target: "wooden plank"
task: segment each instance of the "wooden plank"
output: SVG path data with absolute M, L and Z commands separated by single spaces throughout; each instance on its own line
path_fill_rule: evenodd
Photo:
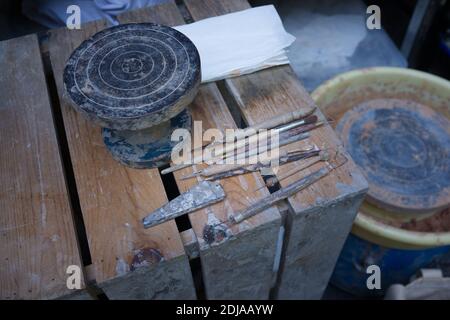
M 276 297 L 283 299 L 303 298 L 308 299 L 317 299 L 321 297 L 330 277 L 336 261 L 360 204 L 367 190 L 367 183 L 353 161 L 350 159 L 345 165 L 315 184 L 287 199 L 292 209 L 286 220 L 286 233 L 281 271 Z M 247 124 L 252 125 L 270 118 L 278 114 L 295 110 L 300 107 L 312 106 L 314 103 L 295 75 L 291 67 L 287 65 L 265 70 L 248 75 L 225 80 L 225 85 L 234 98 Z M 198 20 L 210 16 L 251 8 L 246 0 L 238 0 L 228 1 L 225 10 L 222 2 L 211 0 L 185 0 L 186 5 L 194 20 Z M 320 146 L 342 149 L 342 145 L 328 124 L 314 131 L 310 141 Z M 285 186 L 320 167 L 319 164 L 303 172 L 282 181 L 280 185 Z M 300 164 L 294 163 L 282 167 L 278 172 L 278 176 Z M 304 142 L 290 145 L 287 149 L 299 148 Z M 326 120 L 319 109 L 316 113 L 320 120 Z
M 82 267 L 69 200 L 62 167 L 41 58 L 36 34 L 0 42 L 0 67 L 2 74 L 0 78 L 0 147 L 2 151 L 0 158 L 0 254 L 1 258 L 0 277 L 0 299 L 47 299 L 56 298 L 73 293 L 66 285 L 67 276 L 66 271 L 71 264 Z M 81 287 L 85 287 L 83 274 Z
M 205 227 L 211 219 L 225 220 L 229 214 L 246 207 L 268 193 L 267 189 L 263 189 L 256 193 L 250 192 L 263 184 L 260 174 L 253 173 L 222 181 L 227 197 L 224 201 L 189 215 L 190 221 L 200 247 L 200 255 L 207 298 L 212 299 L 263 299 L 268 298 L 271 285 L 272 271 L 278 232 L 280 225 L 280 216 L 277 208 L 273 207 L 246 221 L 230 229 L 223 240 L 208 244 L 203 240 L 203 232 Z M 215 83 L 202 85 L 194 101 L 189 108 L 194 121 L 202 121 L 203 129 L 214 128 L 222 129 L 229 128 L 237 128 Z M 164 17 L 168 25 L 179 25 L 184 23 L 181 15 L 174 4 L 166 5 L 163 13 L 160 6 L 147 9 L 149 13 L 148 17 L 156 16 L 154 10 L 158 10 L 157 17 Z M 192 172 L 191 167 L 174 174 L 181 193 L 198 183 L 195 179 L 185 180 L 179 180 L 182 175 Z M 147 14 L 141 17 L 132 13 L 134 21 L 148 21 Z
M 188 261 L 175 222 L 171 221 L 146 230 L 141 226 L 141 220 L 145 215 L 166 203 L 167 199 L 158 169 L 144 170 L 130 169 L 113 160 L 103 144 L 99 128 L 87 121 L 63 100 L 63 90 L 62 75 L 65 63 L 71 52 L 85 39 L 106 27 L 106 21 L 96 21 L 83 26 L 81 30 L 69 30 L 65 28 L 50 32 L 49 46 L 51 61 L 61 103 L 61 110 L 64 121 L 78 191 L 90 248 L 95 278 L 99 286 L 110 299 L 191 299 L 196 297 Z M 140 257 L 144 257 L 140 267 L 135 266 Z
M 269 194 L 266 188 L 253 192 L 264 184 L 259 173 L 249 173 L 220 181 L 226 193 L 226 200 L 189 215 L 190 221 L 199 243 L 203 275 L 207 298 L 212 299 L 268 299 L 271 287 L 272 269 L 275 256 L 277 237 L 281 222 L 280 214 L 277 208 L 273 207 L 223 231 L 227 233 L 211 242 L 204 240 L 204 230 L 206 225 L 227 220 L 228 216 L 255 203 L 261 198 Z M 227 128 L 236 128 L 233 119 L 215 83 L 203 84 L 190 109 L 193 119 L 201 121 L 203 129 L 216 128 L 223 130 Z M 182 176 L 193 172 L 192 167 L 176 172 L 175 177 L 180 191 L 184 192 L 198 182 L 196 179 L 180 180 Z

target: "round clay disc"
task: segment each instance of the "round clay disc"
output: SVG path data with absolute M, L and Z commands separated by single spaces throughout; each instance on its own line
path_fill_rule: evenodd
M 188 110 L 184 110 L 179 114 L 168 121 L 164 122 L 152 127 L 140 130 L 117 130 L 106 128 L 102 128 L 103 141 L 115 160 L 127 166 L 141 169 L 159 167 L 166 165 L 170 162 L 172 148 L 180 142 L 171 140 L 171 135 L 173 131 L 180 128 L 190 130 L 192 121 Z
M 427 212 L 440 209 L 449 205 L 450 199 L 450 122 L 445 118 L 428 107 L 408 100 L 392 99 L 378 99 L 365 102 L 347 111 L 338 123 L 336 130 L 342 141 L 355 162 L 363 171 L 369 183 L 368 201 L 382 208 L 397 212 Z
M 121 130 L 136 130 L 150 127 L 173 117 L 181 112 L 194 98 L 201 80 L 199 53 L 195 46 L 185 35 L 170 27 L 149 23 L 117 25 L 101 31 L 82 43 L 72 54 L 68 60 L 64 72 L 64 82 L 67 96 L 74 107 L 104 127 Z

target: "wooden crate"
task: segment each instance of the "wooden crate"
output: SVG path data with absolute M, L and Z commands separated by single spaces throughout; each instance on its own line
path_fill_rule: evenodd
M 69 265 L 81 266 L 81 258 L 79 253 L 68 194 L 63 173 L 52 116 L 38 43 L 36 34 L 0 42 L 0 67 L 2 71 L 0 78 L 0 145 L 1 149 L 0 162 L 1 181 L 0 186 L 0 254 L 1 258 L 0 271 L 0 299 L 50 299 L 72 293 L 66 286 L 66 270 Z M 85 281 L 82 273 L 81 288 L 85 289 Z
M 23 65 L 33 65 L 35 72 L 21 71 L 28 83 L 38 83 L 31 99 L 29 91 L 10 68 L 11 76 L 6 80 L 8 91 L 16 93 L 6 104 L 10 121 L 0 128 L 9 141 L 23 134 L 14 157 L 25 161 L 11 161 L 5 156 L 0 157 L 0 166 L 9 169 L 10 175 L 0 177 L 6 180 L 0 203 L 7 213 L 0 221 L 1 230 L 7 234 L 7 241 L 0 246 L 1 252 L 11 253 L 22 241 L 27 254 L 6 262 L 6 269 L 0 272 L 1 278 L 12 277 L 11 284 L 0 292 L 3 298 L 95 298 L 99 296 L 113 299 L 195 299 L 196 292 L 215 299 L 320 298 L 367 187 L 366 183 L 352 161 L 322 180 L 281 204 L 273 207 L 227 230 L 226 236 L 206 242 L 202 232 L 211 219 L 225 220 L 228 215 L 256 202 L 270 192 L 265 188 L 253 192 L 264 183 L 259 173 L 252 173 L 221 181 L 227 194 L 226 200 L 188 215 L 191 229 L 181 231 L 174 220 L 149 229 L 143 229 L 140 219 L 169 200 L 158 169 L 138 170 L 124 167 L 112 159 L 102 142 L 99 128 L 86 121 L 63 100 L 62 73 L 67 57 L 82 41 L 107 26 L 103 20 L 82 25 L 82 30 L 50 30 L 48 42 L 50 65 L 48 87 L 45 80 L 38 43 L 35 36 L 12 40 L 0 45 L 0 65 L 7 65 L 13 59 L 18 70 Z M 250 75 L 202 85 L 196 98 L 189 108 L 194 120 L 202 120 L 204 129 L 215 127 L 222 129 L 236 127 L 235 119 L 243 118 L 248 126 L 277 114 L 314 104 L 288 66 L 267 69 Z M 137 22 L 154 22 L 169 25 L 181 25 L 188 14 L 195 20 L 249 8 L 247 1 L 184 0 L 184 19 L 174 2 L 126 13 L 119 17 L 120 23 Z M 50 225 L 58 230 L 58 246 L 49 254 L 39 258 L 40 264 L 49 264 L 59 253 L 64 256 L 53 269 L 36 268 L 37 251 L 42 249 L 47 237 L 54 238 Z M 65 286 L 65 266 L 70 263 L 82 266 L 84 276 L 83 289 L 71 293 Z M 313 143 L 338 148 L 340 143 L 328 125 L 313 132 Z M 42 181 L 52 190 L 43 194 L 41 189 L 32 189 L 18 198 L 13 188 L 21 183 L 39 186 Z M 55 278 L 55 287 L 49 287 L 42 281 L 40 294 L 25 294 L 37 275 L 40 279 Z M 192 172 L 192 168 L 187 168 L 173 175 L 180 193 L 197 183 L 193 180 L 180 180 L 181 175 Z M 60 200 L 58 209 L 47 205 L 46 217 L 53 222 L 44 228 L 38 223 L 42 215 L 42 204 L 56 197 Z M 21 233 L 13 231 L 26 221 L 16 217 L 27 206 L 33 211 L 30 227 Z M 26 119 L 17 118 L 15 106 L 35 106 L 36 97 L 40 103 Z M 31 133 L 35 128 L 23 123 L 44 121 L 48 127 L 36 137 Z M 36 158 L 45 156 L 50 158 L 44 163 L 54 170 L 41 171 L 35 167 Z M 20 44 L 33 53 L 32 57 L 11 54 Z M 198 278 L 197 263 L 189 263 L 189 259 L 200 260 L 202 280 L 194 285 L 192 273 Z M 141 268 L 132 263 L 137 256 L 145 256 L 147 264 Z M 16 169 L 29 172 L 21 181 L 13 173 Z M 8 191 L 17 198 L 6 197 Z M 80 259 L 79 246 L 85 259 Z M 52 97 L 52 107 L 46 90 Z M 282 185 L 294 181 L 288 178 Z M 39 153 L 42 147 L 47 153 Z

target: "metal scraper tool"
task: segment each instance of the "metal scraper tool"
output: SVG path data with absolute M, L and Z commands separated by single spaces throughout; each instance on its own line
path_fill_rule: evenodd
M 196 185 L 184 193 L 183 193 L 162 207 L 151 213 L 142 220 L 144 228 L 149 228 L 175 218 L 188 213 L 192 212 L 223 200 L 225 197 L 225 193 L 221 185 L 216 182 L 206 181 L 202 181 Z

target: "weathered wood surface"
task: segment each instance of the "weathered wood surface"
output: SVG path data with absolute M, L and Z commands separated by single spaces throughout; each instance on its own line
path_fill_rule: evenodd
M 263 184 L 261 176 L 255 173 L 223 180 L 222 184 L 227 196 L 224 201 L 190 214 L 189 218 L 199 244 L 203 275 L 207 299 L 263 299 L 269 297 L 278 231 L 280 226 L 280 215 L 276 207 L 269 208 L 256 216 L 241 223 L 228 230 L 220 230 L 216 239 L 209 243 L 204 240 L 203 232 L 207 224 L 226 220 L 229 214 L 240 210 L 250 205 L 268 193 L 267 189 L 262 189 L 256 193 L 252 191 Z M 202 121 L 203 129 L 214 128 L 223 129 L 236 127 L 231 115 L 215 83 L 202 85 L 194 101 L 189 107 L 194 121 Z M 176 6 L 170 5 L 156 7 L 159 16 L 169 20 L 171 25 L 182 25 L 184 21 Z M 199 181 L 195 179 L 180 180 L 181 176 L 191 173 L 193 168 L 187 168 L 176 173 L 175 176 L 180 192 L 185 192 Z M 155 17 L 154 8 L 150 8 L 142 11 L 144 16 L 129 13 L 134 22 L 147 21 L 146 12 L 149 12 L 149 17 Z
M 117 163 L 107 151 L 101 139 L 100 128 L 87 121 L 63 99 L 64 90 L 62 80 L 63 69 L 70 54 L 83 40 L 106 27 L 105 21 L 97 21 L 84 25 L 81 30 L 58 29 L 50 32 L 49 47 L 52 66 L 61 104 L 61 108 L 82 211 L 92 258 L 94 277 L 99 286 L 110 299 L 120 298 L 125 299 L 190 299 L 196 297 L 188 261 L 174 220 L 146 230 L 142 227 L 141 220 L 145 215 L 166 203 L 167 199 L 158 169 L 144 170 L 131 169 Z M 121 17 L 121 23 L 126 22 L 129 17 L 140 16 L 141 11 Z M 169 24 L 158 15 L 151 21 Z
M 190 214 L 189 218 L 199 243 L 203 275 L 207 298 L 212 299 L 268 299 L 271 286 L 272 270 L 275 255 L 278 231 L 281 223 L 280 216 L 277 207 L 272 207 L 247 220 L 228 229 L 214 228 L 217 237 L 212 241 L 204 235 L 205 226 L 227 220 L 230 215 L 254 204 L 261 198 L 269 194 L 267 189 L 263 188 L 256 192 L 264 183 L 259 173 L 256 172 L 220 180 L 227 196 L 225 200 L 210 207 Z M 190 110 L 194 119 L 202 122 L 203 129 L 217 128 L 222 130 L 235 127 L 232 117 L 215 83 L 201 85 L 199 93 L 190 106 Z M 176 172 L 175 177 L 180 191 L 185 191 L 198 182 L 196 179 L 180 180 L 182 176 L 193 172 L 193 168 L 187 168 Z M 195 170 L 200 167 L 194 165 Z
M 283 299 L 317 299 L 321 297 L 331 275 L 333 268 L 360 204 L 367 190 L 367 183 L 351 159 L 348 163 L 320 181 L 291 197 L 288 201 L 292 209 L 287 216 L 283 258 L 277 291 L 277 297 Z M 314 103 L 295 75 L 291 67 L 287 65 L 268 69 L 253 74 L 225 80 L 225 86 L 234 98 L 245 121 L 249 125 L 264 121 L 278 114 L 295 110 L 300 107 L 312 106 Z M 186 7 L 195 21 L 212 16 L 242 10 L 250 7 L 246 0 L 233 0 L 224 2 L 213 0 L 185 0 Z M 311 141 L 321 147 L 341 148 L 341 144 L 328 124 L 313 131 Z M 287 185 L 320 167 L 320 163 L 281 182 L 282 187 Z M 281 175 L 299 164 L 293 163 L 282 167 L 277 173 Z M 287 149 L 293 149 L 305 144 L 301 142 L 290 145 Z M 316 114 L 320 120 L 324 120 L 322 113 L 318 110 Z
M 0 151 L 0 173 L 1 177 L 0 190 L 0 258 L 0 299 L 51 299 L 70 294 L 74 291 L 66 287 L 68 265 L 76 265 L 82 268 L 69 199 L 64 177 L 42 62 L 36 35 L 22 37 L 0 42 Z M 84 277 L 82 273 L 82 287 L 84 288 Z

